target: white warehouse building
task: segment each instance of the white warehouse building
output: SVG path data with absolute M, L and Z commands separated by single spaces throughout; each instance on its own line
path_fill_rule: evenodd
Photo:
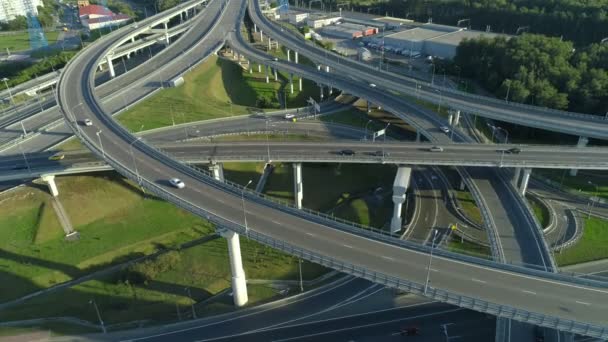
M 27 16 L 28 10 L 32 11 L 34 15 L 38 15 L 37 6 L 43 6 L 42 0 L 0 0 L 0 22 L 7 22 L 11 20 L 15 19 L 16 16 Z
M 399 49 L 403 51 L 411 51 L 415 54 L 417 53 L 447 59 L 452 59 L 456 54 L 456 47 L 465 39 L 471 39 L 481 37 L 493 38 L 499 36 L 510 38 L 513 36 L 488 32 L 469 30 L 465 28 L 427 23 L 416 27 L 393 33 L 384 36 L 384 46 L 388 48 Z M 382 38 L 378 37 L 372 41 L 377 44 L 382 43 Z

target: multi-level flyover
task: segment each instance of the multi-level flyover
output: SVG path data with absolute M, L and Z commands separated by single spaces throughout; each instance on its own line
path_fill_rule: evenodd
M 608 291 L 599 284 L 549 273 L 472 259 L 442 251 L 438 252 L 434 261 L 430 286 L 424 291 L 429 248 L 392 240 L 357 228 L 353 228 L 304 211 L 278 205 L 232 185 L 216 181 L 143 143 L 119 125 L 104 111 L 95 92 L 93 79 L 97 64 L 110 50 L 134 32 L 133 27 L 126 27 L 96 42 L 77 56 L 66 66 L 59 83 L 58 102 L 75 133 L 96 154 L 102 157 L 120 173 L 138 182 L 149 191 L 225 228 L 246 234 L 251 238 L 310 260 L 387 285 L 426 295 L 443 301 L 513 319 L 599 337 L 606 337 L 608 322 L 604 314 L 608 308 Z M 192 45 L 199 37 L 187 34 L 174 45 L 175 50 L 181 45 L 208 54 L 221 42 L 229 31 L 238 28 L 245 8 L 243 0 L 230 0 L 223 15 L 200 44 Z M 169 187 L 166 180 L 171 177 L 180 177 L 188 186 L 180 190 Z M 143 75 L 154 66 L 145 64 L 132 71 Z M 79 127 L 76 122 L 87 118 L 93 121 L 93 127 Z M 179 69 L 180 54 L 167 61 Z M 241 203 L 242 194 L 247 200 L 246 210 Z M 133 157 L 129 152 L 129 144 L 134 148 Z M 133 169 L 134 159 L 139 171 Z M 244 216 L 249 224 L 244 228 Z M 209 8 L 220 3 L 212 2 Z
M 304 55 L 316 63 L 329 67 L 337 73 L 376 84 L 379 88 L 426 100 L 435 103 L 445 104 L 455 109 L 485 117 L 527 126 L 575 135 L 604 139 L 608 139 L 608 122 L 603 117 L 584 114 L 567 112 L 503 101 L 487 97 L 471 94 L 448 88 L 441 87 L 415 79 L 381 70 L 366 64 L 338 56 L 312 44 L 295 35 L 288 30 L 282 29 L 270 23 L 263 15 L 257 0 L 251 0 L 249 4 L 249 13 L 253 21 L 264 34 L 278 40 L 289 49 Z

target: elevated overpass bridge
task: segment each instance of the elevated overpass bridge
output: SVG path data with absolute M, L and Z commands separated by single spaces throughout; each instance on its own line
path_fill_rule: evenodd
M 425 266 L 430 250 L 422 246 L 411 246 L 376 233 L 331 220 L 318 214 L 281 205 L 244 190 L 233 184 L 214 180 L 208 175 L 196 171 L 142 142 L 118 125 L 104 110 L 96 96 L 92 79 L 97 65 L 113 47 L 122 44 L 124 38 L 134 33 L 133 28 L 124 28 L 95 43 L 68 64 L 59 83 L 58 101 L 75 133 L 96 155 L 100 156 L 120 173 L 137 182 L 147 190 L 227 229 L 298 256 L 389 286 L 424 295 L 461 306 L 526 322 L 598 337 L 606 337 L 607 321 L 603 314 L 608 308 L 605 284 L 541 271 L 475 259 L 446 252 L 438 253 L 434 268 L 439 271 L 433 275 L 432 286 L 424 286 Z M 238 28 L 243 14 L 244 2 L 237 0 L 229 0 L 225 14 L 200 44 L 192 45 L 199 37 L 194 35 L 183 37 L 174 47 L 179 50 L 180 43 L 203 53 L 210 53 L 225 38 L 225 33 Z M 168 175 L 181 177 L 189 186 L 179 191 L 164 183 Z M 85 118 L 91 119 L 95 125 L 91 128 L 81 128 L 76 122 Z M 248 225 L 243 220 L 243 211 L 232 209 L 240 207 L 241 197 L 246 198 L 247 206 L 245 213 Z M 167 54 L 177 73 L 184 71 L 177 64 L 181 58 Z M 484 282 L 484 286 L 472 286 L 474 279 Z M 137 160 L 138 172 L 132 168 L 132 159 Z M 133 71 L 137 73 L 148 72 L 144 66 Z M 240 281 L 239 275 L 233 275 L 233 285 Z M 232 244 L 235 235 L 226 233 Z M 134 150 L 133 156 L 128 152 L 131 145 Z M 435 142 L 443 141 L 433 136 Z M 212 2 L 209 8 L 219 4 Z

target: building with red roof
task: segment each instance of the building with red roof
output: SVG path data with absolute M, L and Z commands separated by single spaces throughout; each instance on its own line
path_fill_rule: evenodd
M 115 26 L 127 22 L 130 18 L 129 16 L 122 14 L 116 14 L 112 12 L 107 8 L 99 5 L 90 5 L 86 6 L 79 7 L 79 17 L 82 24 L 84 26 L 90 30 L 93 30 L 110 26 Z

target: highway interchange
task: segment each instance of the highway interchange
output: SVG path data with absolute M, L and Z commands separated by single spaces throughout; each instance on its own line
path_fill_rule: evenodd
M 114 132 L 111 131 L 116 128 L 110 128 L 106 129 L 104 126 L 102 138 L 105 151 L 112 151 L 112 157 L 117 161 L 122 161 L 124 165 L 129 165 L 128 159 L 130 158 L 126 152 L 124 145 L 121 148 L 119 143 L 121 139 L 124 139 L 123 133 L 119 131 L 120 135 L 114 135 Z M 143 177 L 149 180 L 156 179 L 160 181 L 167 178 L 167 174 L 173 173 L 176 171 L 169 171 L 168 165 L 161 163 L 155 163 L 154 161 L 146 160 L 144 153 L 142 153 L 145 148 L 138 143 L 135 143 L 134 145 L 137 151 L 137 163 L 143 163 L 146 167 L 150 167 L 150 172 Z M 260 214 L 265 211 L 263 206 L 257 206 L 254 202 L 248 203 L 248 211 L 250 227 L 253 230 L 258 230 L 259 225 L 265 225 L 263 216 L 265 216 Z M 497 148 L 492 146 L 487 146 L 485 151 L 487 160 L 501 156 L 505 160 L 509 159 L 516 160 L 521 160 L 527 158 L 524 156 L 528 151 L 528 147 L 526 147 L 526 151 L 516 157 L 512 155 L 502 155 L 502 153 L 496 152 Z M 443 146 L 451 146 L 449 140 L 444 134 L 436 132 L 437 130 L 437 126 L 436 122 L 431 122 L 428 126 L 427 132 L 436 133 L 430 138 L 440 143 L 442 147 Z M 135 72 L 130 72 L 116 79 L 104 84 L 116 84 L 118 80 L 124 81 L 123 86 L 138 79 L 138 75 L 146 74 L 146 70 L 143 70 L 143 65 L 141 70 L 139 70 L 139 73 Z M 253 152 L 263 156 L 264 153 L 259 152 L 267 148 L 267 145 L 260 143 L 258 146 L 249 150 L 246 148 L 242 148 L 240 152 L 234 154 L 244 154 L 249 155 L 249 152 Z M 284 238 L 286 241 L 290 241 L 297 240 L 299 246 L 302 242 L 305 246 L 307 238 L 303 236 L 297 236 L 298 234 L 294 232 L 294 236 L 293 236 L 288 239 Z M 106 120 L 101 116 L 104 114 L 99 111 L 99 117 L 92 117 L 95 122 L 95 127 L 101 127 L 106 124 Z M 216 35 L 214 38 L 212 33 L 206 40 L 213 42 L 213 38 L 218 39 L 218 32 L 220 36 L 228 32 L 228 28 L 224 26 L 223 30 L 215 29 Z M 190 176 L 184 175 L 182 178 L 186 180 L 190 188 L 190 184 L 194 185 L 201 180 L 196 177 L 192 179 Z M 97 138 L 94 131 L 84 129 L 83 132 L 87 135 L 91 136 L 91 140 L 92 144 L 95 144 Z M 209 49 L 215 47 L 215 45 L 209 42 L 205 47 L 204 44 L 200 44 L 204 46 L 198 46 L 198 51 L 209 51 Z M 152 62 L 147 64 L 149 68 L 147 69 L 152 69 L 156 65 L 157 67 L 163 64 L 162 60 L 158 59 L 156 63 Z M 87 106 L 78 104 L 75 100 L 70 103 L 78 105 L 78 110 L 73 110 L 79 112 L 81 107 L 83 112 L 85 112 Z M 437 153 L 428 153 L 428 151 L 424 151 L 420 150 L 419 153 L 422 154 L 427 154 L 431 156 L 428 158 L 436 158 Z M 103 108 L 109 113 L 111 113 L 121 106 L 120 103 L 112 108 Z M 287 222 L 293 223 L 295 221 L 289 221 L 289 217 L 283 217 L 282 213 L 277 213 L 277 219 L 279 216 Z M 348 147 L 350 148 L 359 149 L 360 144 L 356 143 L 344 143 L 345 145 L 352 146 L 358 146 L 356 147 Z M 394 156 L 398 156 L 399 152 L 392 149 L 389 151 L 391 159 Z M 216 196 L 219 196 L 225 198 L 227 202 L 230 200 L 230 196 L 222 195 L 222 192 L 218 192 Z M 237 7 L 229 7 L 230 13 L 234 13 L 238 12 Z M 174 71 L 167 71 L 168 68 L 163 68 L 164 72 L 169 75 L 176 72 Z M 77 119 L 83 118 L 88 113 L 79 113 L 76 115 L 79 115 Z M 570 162 L 576 162 L 577 154 L 572 152 L 573 158 Z M 323 76 L 315 75 L 311 74 L 311 79 L 318 79 Z M 218 204 L 218 210 L 214 210 L 214 213 L 222 212 L 221 205 Z M 167 55 L 165 58 L 166 61 L 172 60 L 174 56 Z M 368 156 L 370 160 L 375 158 L 376 160 L 373 162 L 378 162 L 377 156 L 372 156 Z M 185 196 L 193 199 L 196 197 L 196 191 L 190 196 Z M 285 150 L 287 154 L 288 153 L 292 153 L 294 149 L 290 148 Z M 424 264 L 424 261 L 420 261 L 418 267 L 418 268 L 423 269 L 422 265 Z M 343 251 L 337 254 L 345 255 L 349 254 L 348 251 Z M 145 94 L 145 91 L 150 91 L 149 87 L 148 89 L 142 89 L 140 94 Z M 365 89 L 365 91 L 369 91 L 365 84 L 361 86 L 361 89 Z M 324 148 L 325 153 L 330 154 L 331 151 L 328 151 L 327 145 Z M 386 145 L 387 148 L 391 148 L 392 143 L 382 144 L 382 145 Z M 462 150 L 463 156 L 467 154 L 466 147 Z M 237 5 L 233 2 L 228 4 L 230 6 L 239 6 L 237 1 Z M 95 95 L 90 93 L 82 98 L 85 98 L 97 95 Z M 378 151 L 373 148 L 369 148 L 368 152 L 373 152 Z M 86 88 L 88 85 L 84 82 L 80 84 L 82 84 L 82 88 Z M 530 161 L 538 162 L 537 158 L 532 158 L 530 157 Z M 176 66 L 172 69 L 177 70 L 184 66 Z M 223 211 L 227 214 L 222 216 L 226 217 L 230 217 L 229 212 Z M 402 147 L 397 146 L 393 146 L 394 149 L 398 150 Z M 195 41 L 201 37 L 192 37 L 193 41 Z M 347 88 L 347 86 L 342 87 L 342 85 L 336 87 L 342 89 Z M 94 103 L 99 100 L 95 99 L 89 99 Z M 181 51 L 179 46 L 174 49 L 177 51 Z M 133 75 L 131 79 L 125 78 L 129 75 Z M 67 110 L 68 119 L 71 110 Z M 412 155 L 412 151 L 408 151 L 408 156 Z M 406 277 L 415 281 L 415 277 Z M 414 121 L 413 124 L 415 125 L 421 121 Z M 296 220 L 298 223 L 298 227 L 300 227 L 299 222 L 304 220 Z M 302 70 L 298 69 L 293 69 L 301 73 Z M 114 105 L 121 102 L 119 101 L 114 101 Z M 230 25 L 229 19 L 225 20 L 229 22 L 224 24 Z M 402 106 L 403 102 L 397 104 L 397 106 Z M 197 31 L 198 32 L 205 32 L 209 29 L 205 30 Z M 96 91 L 97 93 L 101 87 L 97 87 Z M 94 151 L 99 155 L 99 149 Z M 137 94 L 135 96 L 128 99 L 137 98 Z M 543 151 L 537 151 L 541 153 L 538 153 L 544 155 Z M 421 149 L 420 147 L 409 147 L 416 149 L 416 148 Z M 333 144 L 335 149 L 337 150 L 336 144 Z M 273 213 L 274 211 L 270 209 L 269 213 Z M 391 259 L 384 259 L 384 263 L 385 262 Z M 188 43 L 182 43 L 187 47 Z M 471 148 L 475 149 L 479 148 L 471 146 Z M 279 147 L 276 151 L 282 151 Z M 210 203 L 209 208 L 214 207 Z M 434 279 L 433 283 L 436 285 L 437 283 Z M 304 230 L 306 225 L 301 226 Z M 358 239 L 354 236 L 351 236 L 351 238 Z M 281 69 L 290 69 L 282 67 L 281 65 Z M 420 129 L 425 127 L 419 125 Z M 533 156 L 534 151 L 529 155 Z M 551 160 L 551 157 L 548 157 L 547 160 Z M 270 64 L 266 58 L 266 63 Z M 265 231 L 272 231 L 272 229 L 269 229 Z M 234 38 L 234 41 L 237 41 L 237 38 Z M 147 79 L 150 79 L 154 76 L 151 76 Z M 77 81 L 73 84 L 79 84 Z M 366 151 L 364 148 L 360 151 Z M 255 217 L 257 219 L 252 219 L 251 217 Z M 208 26 L 211 21 L 207 22 Z M 316 148 L 319 149 L 318 143 Z M 75 79 L 78 75 L 74 75 Z M 145 80 L 145 78 L 141 78 L 141 80 Z M 366 155 L 365 153 L 361 153 L 362 155 Z M 332 158 L 336 158 L 336 156 L 332 156 Z M 594 161 L 601 160 L 602 159 L 597 159 Z M 506 166 L 511 164 L 505 164 L 504 166 Z M 475 278 L 475 279 L 483 281 L 483 280 Z M 419 278 L 416 282 L 420 282 Z M 601 307 L 602 303 L 598 303 Z M 250 58 L 255 58 L 255 55 Z M 584 157 L 579 159 L 584 160 Z M 273 142 L 273 149 L 275 148 Z M 572 149 L 573 152 L 577 150 Z M 312 151 L 311 155 L 315 153 Z M 327 84 L 333 84 L 331 83 L 324 83 Z M 210 6 L 213 6 L 213 2 Z M 235 43 L 230 45 L 236 45 Z M 332 74 L 332 77 L 336 76 Z M 379 103 L 382 103 L 380 99 Z M 97 107 L 96 110 L 100 110 Z M 313 146 L 314 144 L 308 144 Z M 118 151 L 122 148 L 122 151 Z M 450 156 L 445 158 L 451 158 Z M 496 164 L 492 165 L 496 167 Z M 387 108 L 386 104 L 384 107 Z M 280 63 L 285 63 L 281 61 Z M 313 72 L 315 70 L 310 70 Z M 116 89 L 121 89 L 117 87 Z M 128 87 L 131 89 L 133 87 Z M 595 307 L 595 302 L 593 302 Z M 241 20 L 237 18 L 239 21 Z M 222 25 L 218 25 L 221 27 Z M 251 206 L 252 209 L 249 208 Z M 145 95 L 138 95 L 143 96 Z

